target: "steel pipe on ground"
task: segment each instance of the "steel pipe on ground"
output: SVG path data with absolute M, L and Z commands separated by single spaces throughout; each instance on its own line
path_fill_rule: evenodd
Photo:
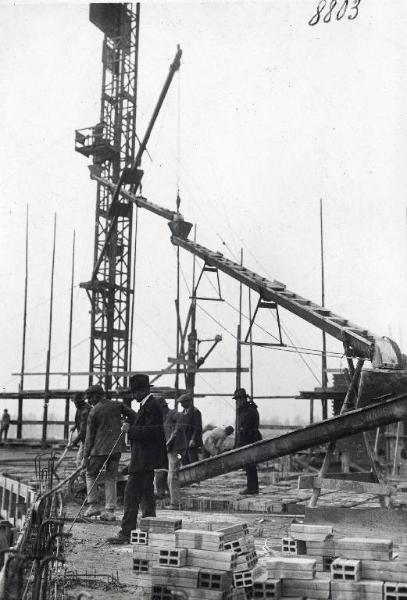
M 272 439 L 264 440 L 182 467 L 179 472 L 180 485 L 188 485 L 243 468 L 250 464 L 259 463 L 323 444 L 335 440 L 407 419 L 407 393 L 393 399 L 356 410 L 350 411 L 340 416 L 314 424 Z

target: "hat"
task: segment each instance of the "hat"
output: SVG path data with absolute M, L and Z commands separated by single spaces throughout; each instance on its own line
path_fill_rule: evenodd
M 192 401 L 192 394 L 188 392 L 183 394 L 176 400 L 181 403 L 184 401 Z
M 88 387 L 85 393 L 89 396 L 90 395 L 97 395 L 101 396 L 104 395 L 104 390 L 102 386 L 98 384 L 96 384 L 89 387 Z
M 247 393 L 246 392 L 245 388 L 237 388 L 234 393 L 233 398 L 242 397 L 249 397 Z
M 137 373 L 133 375 L 132 375 L 129 380 L 130 387 L 130 391 L 135 392 L 139 390 L 146 389 L 152 387 L 150 384 L 148 375 L 141 373 Z

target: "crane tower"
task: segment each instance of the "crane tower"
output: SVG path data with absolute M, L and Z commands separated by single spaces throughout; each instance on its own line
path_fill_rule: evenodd
M 79 284 L 88 294 L 91 305 L 91 315 L 89 383 L 96 381 L 110 390 L 113 381 L 117 381 L 120 373 L 128 370 L 132 289 L 131 270 L 133 203 L 122 198 L 112 213 L 113 186 L 109 187 L 98 182 L 96 196 L 94 253 L 94 265 L 91 281 Z M 89 167 L 92 173 L 113 184 L 117 183 L 121 173 L 133 164 L 135 156 L 139 19 L 140 11 L 139 4 L 133 9 L 131 4 L 90 4 L 90 21 L 103 32 L 101 109 L 99 121 L 96 125 L 76 131 L 75 150 L 87 157 L 92 157 L 93 164 Z M 132 191 L 131 178 L 126 183 Z

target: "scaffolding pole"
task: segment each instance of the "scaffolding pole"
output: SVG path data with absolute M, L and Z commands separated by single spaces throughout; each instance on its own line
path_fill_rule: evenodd
M 28 286 L 28 245 L 29 209 L 27 203 L 26 212 L 26 224 L 25 247 L 25 274 L 24 297 L 23 331 L 22 338 L 22 349 L 21 372 L 19 388 L 20 396 L 18 400 L 18 416 L 17 418 L 18 422 L 16 435 L 17 439 L 22 439 L 23 407 L 24 376 L 25 366 L 26 335 L 27 315 L 27 308 Z
M 48 340 L 48 344 L 46 362 L 45 387 L 45 393 L 43 413 L 42 439 L 42 443 L 46 444 L 47 434 L 48 406 L 50 397 L 49 396 L 50 363 L 52 339 L 53 306 L 54 284 L 55 258 L 56 236 L 56 228 L 57 218 L 55 212 L 54 217 L 53 244 L 52 261 L 51 273 L 50 296 L 49 323 Z

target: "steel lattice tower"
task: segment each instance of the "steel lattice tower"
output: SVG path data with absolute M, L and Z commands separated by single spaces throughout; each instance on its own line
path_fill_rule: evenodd
M 113 195 L 112 187 L 97 182 L 94 253 L 94 267 L 91 281 L 80 284 L 88 293 L 91 304 L 91 320 L 89 382 L 97 381 L 110 390 L 113 381 L 118 381 L 118 376 L 111 373 L 128 371 L 131 301 L 132 296 L 131 269 L 133 204 L 121 198 L 116 209 L 116 220 L 110 213 Z M 133 166 L 135 155 L 138 52 L 139 28 L 139 4 L 133 9 L 131 4 L 90 4 L 90 21 L 104 32 L 102 59 L 102 84 L 100 121 L 96 126 L 76 131 L 76 150 L 88 157 L 93 156 L 92 171 L 110 183 L 116 184 L 123 169 Z

